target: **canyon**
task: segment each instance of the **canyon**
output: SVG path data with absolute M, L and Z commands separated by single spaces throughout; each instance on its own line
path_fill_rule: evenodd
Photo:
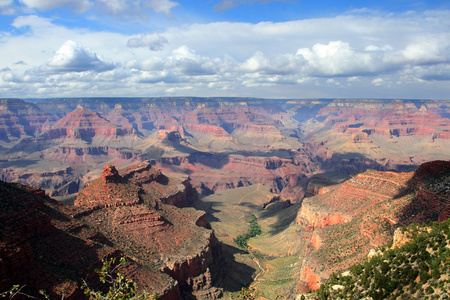
M 83 295 L 81 288 L 83 278 L 92 286 L 100 285 L 95 281 L 94 270 L 107 258 L 125 256 L 129 258 L 124 268 L 124 275 L 136 282 L 140 288 L 159 295 L 163 299 L 195 298 L 200 299 L 207 298 L 214 299 L 222 296 L 222 290 L 217 285 L 221 277 L 220 265 L 222 260 L 221 247 L 209 225 L 203 212 L 186 207 L 198 196 L 188 182 L 166 177 L 157 167 L 144 163 L 119 171 L 111 164 L 105 166 L 99 179 L 92 182 L 79 193 L 73 207 L 60 203 L 45 195 L 42 189 L 1 182 L 2 204 L 1 217 L 1 262 L 0 287 L 3 291 L 14 284 L 25 285 L 23 292 L 35 297 L 41 288 L 53 298 L 78 299 Z
M 158 293 L 165 299 L 215 299 L 227 292 L 235 293 L 251 283 L 266 299 L 273 299 L 277 293 L 289 298 L 316 289 L 332 272 L 342 270 L 363 259 L 371 249 L 389 243 L 396 228 L 415 222 L 444 221 L 450 214 L 449 196 L 450 101 L 351 99 L 279 99 L 169 97 L 165 98 L 67 98 L 38 100 L 0 99 L 0 178 L 7 193 L 32 193 L 18 198 L 20 203 L 12 202 L 4 216 L 6 225 L 20 223 L 16 218 L 25 218 L 38 233 L 9 226 L 3 228 L 5 236 L 25 236 L 21 238 L 2 238 L 2 256 L 13 257 L 11 265 L 3 263 L 2 274 L 9 274 L 18 268 L 50 270 L 38 241 L 48 245 L 66 233 L 77 239 L 86 254 L 95 257 L 75 268 L 68 261 L 59 264 L 74 269 L 61 280 L 26 284 L 48 290 L 53 295 L 78 295 L 80 275 L 92 274 L 105 257 L 125 255 L 130 258 L 126 274 L 142 288 Z M 237 235 L 245 234 L 251 213 L 256 215 L 263 233 L 248 240 L 249 249 L 239 249 L 233 240 Z M 64 246 L 53 256 L 63 261 L 67 251 Z M 13 273 L 17 282 L 33 282 L 30 278 Z M 3 276 L 1 288 L 15 283 Z M 32 199 L 33 204 L 20 204 L 23 199 Z M 27 217 L 12 214 L 15 209 Z
M 333 173 L 339 173 L 342 177 L 368 169 L 406 171 L 414 169 L 423 162 L 438 159 L 447 159 L 450 145 L 450 102 L 426 100 L 315 99 L 311 100 L 280 99 L 175 97 L 171 98 L 77 98 L 45 99 L 32 103 L 19 99 L 3 99 L 0 106 L 0 122 L 3 128 L 0 135 L 0 163 L 2 179 L 41 187 L 54 196 L 73 195 L 89 181 L 100 176 L 101 169 L 108 161 L 121 168 L 135 163 L 150 161 L 167 172 L 189 175 L 195 188 L 205 195 L 230 188 L 260 183 L 269 184 L 275 193 L 279 193 L 295 202 L 302 201 L 312 176 L 321 174 L 333 182 Z

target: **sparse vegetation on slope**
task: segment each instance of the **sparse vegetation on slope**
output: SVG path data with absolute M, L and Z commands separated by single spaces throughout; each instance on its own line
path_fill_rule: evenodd
M 427 224 L 412 224 L 401 229 L 403 235 L 411 240 L 399 247 L 392 247 L 386 246 L 379 249 L 374 256 L 362 263 L 354 265 L 346 272 L 339 274 L 334 273 L 324 285 L 314 294 L 308 295 L 307 299 L 359 299 L 369 297 L 373 299 L 448 299 L 450 287 L 450 219 L 440 223 L 434 222 Z

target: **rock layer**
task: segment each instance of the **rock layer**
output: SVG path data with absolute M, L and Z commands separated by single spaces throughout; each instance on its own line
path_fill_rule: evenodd
M 309 198 L 305 198 L 299 211 L 296 221 L 302 228 L 303 245 L 301 275 L 298 281 L 298 288 L 302 293 L 319 288 L 316 282 L 328 277 L 334 271 L 343 270 L 364 258 L 371 249 L 384 245 L 391 241 L 393 236 L 396 245 L 400 245 L 409 239 L 394 229 L 400 226 L 405 226 L 413 222 L 427 222 L 445 219 L 450 208 L 450 196 L 449 192 L 450 176 L 450 161 L 434 161 L 421 165 L 415 172 L 405 173 L 383 172 L 370 170 L 354 175 L 344 182 L 335 186 L 329 186 L 325 192 Z
M 221 258 L 221 248 L 205 220 L 204 213 L 190 208 L 181 209 L 174 206 L 185 207 L 197 196 L 190 186 L 188 182 L 175 180 L 164 176 L 159 169 L 149 164 L 141 164 L 136 166 L 132 166 L 118 172 L 112 165 L 106 165 L 102 173 L 102 177 L 86 186 L 86 188 L 79 192 L 75 204 L 79 210 L 75 217 L 96 227 L 108 238 L 116 244 L 128 255 L 134 257 L 136 261 L 149 268 L 162 271 L 170 276 L 173 280 L 165 280 L 174 287 L 178 287 L 183 297 L 218 298 L 221 294 L 221 290 L 215 287 L 221 276 L 219 265 Z M 143 282 L 142 278 L 136 277 L 136 282 Z M 159 294 L 164 291 L 156 290 Z

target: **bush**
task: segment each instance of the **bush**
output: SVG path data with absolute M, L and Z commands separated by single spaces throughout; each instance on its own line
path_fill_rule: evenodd
M 126 257 L 121 257 L 118 264 L 116 262 L 116 258 L 112 258 L 108 261 L 103 261 L 103 266 L 99 269 L 94 270 L 99 276 L 102 283 L 109 285 L 109 289 L 107 292 L 97 291 L 90 289 L 84 280 L 82 288 L 87 296 L 92 300 L 140 300 L 138 299 L 147 300 L 154 300 L 159 299 L 158 294 L 150 295 L 145 291 L 138 293 L 137 284 L 131 280 L 125 278 L 120 269 L 126 262 Z

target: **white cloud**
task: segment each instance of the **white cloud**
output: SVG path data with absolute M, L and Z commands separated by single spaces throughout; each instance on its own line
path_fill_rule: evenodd
M 90 71 L 101 72 L 110 70 L 115 68 L 114 64 L 99 58 L 97 54 L 88 49 L 83 48 L 81 44 L 70 40 L 67 40 L 56 52 L 54 56 L 43 66 L 38 70 L 53 73 L 80 72 Z
M 408 77 L 417 78 L 422 80 L 431 81 L 450 81 L 450 63 L 444 63 L 440 64 L 425 66 L 415 66 L 409 69 L 405 70 L 404 75 L 407 75 Z
M 168 40 L 162 36 L 156 33 L 152 33 L 154 34 L 141 34 L 140 38 L 132 38 L 128 40 L 127 45 L 129 47 L 135 48 L 142 47 L 148 47 L 150 50 L 155 51 L 159 51 L 163 50 L 164 46 L 164 44 L 168 43 Z
M 0 7 L 3 7 L 11 5 L 13 2 L 13 0 L 0 0 Z
M 448 97 L 448 89 L 442 88 L 449 79 L 450 67 L 450 10 L 437 13 L 399 15 L 395 16 L 371 15 L 348 15 L 331 18 L 303 20 L 279 23 L 266 22 L 257 24 L 220 22 L 157 29 L 158 33 L 148 33 L 135 35 L 60 26 L 51 19 L 31 15 L 16 18 L 12 24 L 17 30 L 0 34 L 0 63 L 0 94 L 8 95 L 33 97 L 34 93 L 55 96 L 73 93 L 84 95 L 104 95 L 111 94 L 127 96 L 136 95 L 163 95 L 169 90 L 173 93 L 182 92 L 191 87 L 199 96 L 222 92 L 226 95 L 274 96 L 299 97 L 310 95 L 347 96 L 374 92 L 373 98 L 389 91 L 378 87 L 383 86 L 399 92 L 394 96 L 413 95 L 421 88 L 426 91 Z M 116 0 L 111 2 L 110 15 L 122 11 L 126 14 L 146 5 L 144 0 L 133 2 Z M 161 5 L 167 2 L 160 2 L 160 12 L 166 13 Z M 79 43 L 66 42 L 68 38 Z M 440 88 L 433 91 L 432 85 Z
M 151 0 L 147 2 L 147 5 L 153 9 L 156 13 L 161 13 L 170 14 L 172 9 L 177 6 L 179 5 L 179 3 L 168 0 Z
M 297 51 L 296 55 L 305 59 L 306 64 L 303 70 L 313 76 L 355 76 L 364 74 L 368 74 L 376 72 L 382 72 L 390 67 L 380 63 L 383 57 L 383 52 L 375 51 L 360 50 L 352 48 L 349 43 L 341 41 L 331 41 L 327 44 L 315 44 L 311 49 L 307 48 L 302 48 Z
M 25 7 L 33 10 L 46 11 L 64 7 L 70 8 L 72 10 L 77 13 L 84 13 L 95 8 L 94 12 L 97 12 L 97 17 L 102 18 L 105 14 L 118 16 L 118 17 L 127 19 L 127 17 L 133 16 L 133 18 L 145 18 L 147 8 L 150 8 L 155 12 L 170 15 L 172 9 L 180 3 L 168 0 L 17 0 L 24 6 L 17 6 L 16 9 Z M 0 7 L 13 7 L 14 2 L 11 0 L 0 0 Z
M 290 54 L 283 54 L 272 57 L 266 57 L 262 52 L 258 52 L 244 62 L 241 66 L 241 70 L 248 72 L 260 72 L 265 74 L 274 75 L 285 75 L 294 73 L 300 70 L 301 66 L 304 62 L 304 59 L 295 56 Z
M 130 8 L 128 1 L 124 0 L 97 0 L 96 4 L 100 7 L 105 9 L 109 14 L 117 14 L 126 13 Z
M 381 78 L 377 78 L 373 80 L 372 79 L 372 84 L 376 86 L 380 86 L 384 84 L 385 84 L 385 80 Z

